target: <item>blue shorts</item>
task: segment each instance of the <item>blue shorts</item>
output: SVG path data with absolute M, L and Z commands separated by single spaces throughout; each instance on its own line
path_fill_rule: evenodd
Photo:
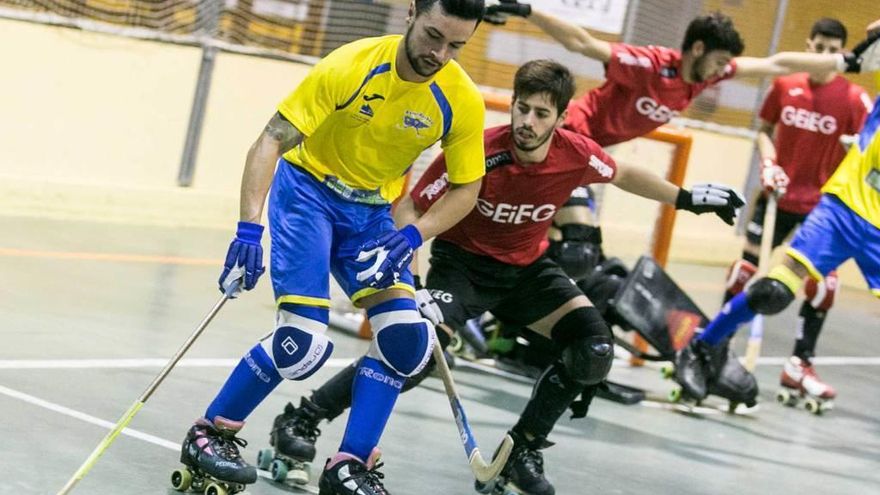
M 814 277 L 823 277 L 852 257 L 860 269 L 869 287 L 874 294 L 880 296 L 880 229 L 870 223 L 854 212 L 835 196 L 825 194 L 797 231 L 787 253 L 806 267 Z
M 269 219 L 271 242 L 270 274 L 277 304 L 290 303 L 323 307 L 330 307 L 329 277 L 331 273 L 344 291 L 354 302 L 378 291 L 356 280 L 356 274 L 370 267 L 374 259 L 362 263 L 356 261 L 361 246 L 386 231 L 394 229 L 390 205 L 377 205 L 355 202 L 345 199 L 306 171 L 281 159 L 278 164 L 269 199 Z M 408 268 L 401 276 L 401 282 L 392 287 L 412 291 L 413 279 Z

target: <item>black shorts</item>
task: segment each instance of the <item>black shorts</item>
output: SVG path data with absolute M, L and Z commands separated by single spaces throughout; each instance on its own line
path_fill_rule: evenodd
M 489 311 L 505 325 L 524 327 L 541 319 L 567 302 L 583 293 L 555 262 L 545 255 L 529 265 L 520 267 L 500 262 L 492 258 L 473 254 L 445 241 L 435 240 L 432 245 L 429 271 L 426 280 L 426 286 L 442 310 L 445 322 L 455 330 L 460 329 L 466 321 Z
M 807 215 L 789 212 L 783 210 L 777 209 L 776 221 L 772 246 L 774 248 L 780 245 L 796 227 L 804 221 Z M 763 225 L 767 202 L 766 196 L 761 194 L 756 202 L 751 220 L 747 226 L 746 235 L 748 241 L 753 244 L 760 246 L 763 232 Z

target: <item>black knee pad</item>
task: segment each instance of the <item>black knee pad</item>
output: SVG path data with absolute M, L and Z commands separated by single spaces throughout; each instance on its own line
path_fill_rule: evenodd
M 795 295 L 785 284 L 778 280 L 767 277 L 763 277 L 751 285 L 746 290 L 746 299 L 750 308 L 757 313 L 765 315 L 770 315 L 778 313 L 785 309 L 794 299 Z
M 574 382 L 584 386 L 597 384 L 605 378 L 610 370 L 613 359 L 613 337 L 599 311 L 592 307 L 585 307 L 576 309 L 563 316 L 552 330 L 553 339 L 563 347 L 561 358 L 567 374 Z

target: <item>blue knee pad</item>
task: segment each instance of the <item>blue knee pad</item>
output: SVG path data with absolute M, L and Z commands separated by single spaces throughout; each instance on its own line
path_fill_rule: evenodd
M 262 339 L 260 343 L 267 354 L 271 357 L 277 371 L 284 378 L 292 380 L 304 380 L 317 371 L 332 354 L 333 344 L 326 335 L 327 322 L 318 320 L 329 311 L 324 308 L 282 308 L 278 312 L 276 329 L 269 335 Z M 320 314 L 312 314 L 316 311 Z
M 429 361 L 436 337 L 431 323 L 420 316 L 414 300 L 401 298 L 384 302 L 368 310 L 369 319 L 374 332 L 374 338 L 367 356 L 381 360 L 399 374 L 408 377 L 415 375 L 424 368 Z

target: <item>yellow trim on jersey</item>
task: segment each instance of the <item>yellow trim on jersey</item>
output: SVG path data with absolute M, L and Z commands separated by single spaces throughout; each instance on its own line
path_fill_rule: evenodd
M 411 286 L 403 282 L 399 282 L 386 289 L 378 289 L 370 287 L 365 288 L 358 291 L 352 295 L 351 299 L 355 306 L 360 307 L 357 303 L 361 299 L 368 296 L 385 290 L 394 289 L 399 289 L 404 290 L 415 295 L 415 289 Z
M 818 281 L 822 281 L 824 279 L 823 275 L 819 272 L 810 260 L 802 253 L 790 247 L 785 250 L 787 255 L 799 262 L 808 272 L 811 277 Z
M 276 306 L 279 306 L 283 303 L 290 303 L 311 306 L 324 307 L 328 308 L 331 306 L 330 299 L 296 295 L 284 295 L 276 299 Z
M 289 96 L 276 109 L 307 137 L 300 145 L 284 154 L 286 160 L 304 169 L 323 182 L 330 177 L 351 188 L 377 192 L 390 203 L 402 193 L 406 173 L 423 151 L 439 140 L 445 153 L 450 183 L 465 184 L 478 180 L 485 174 L 483 145 L 484 103 L 478 88 L 456 61 L 451 61 L 425 83 L 405 82 L 397 73 L 396 55 L 403 38 L 400 34 L 359 40 L 341 47 L 324 57 Z
M 879 298 L 880 298 L 880 288 L 876 288 L 878 289 L 871 289 L 871 293 L 875 296 Z

